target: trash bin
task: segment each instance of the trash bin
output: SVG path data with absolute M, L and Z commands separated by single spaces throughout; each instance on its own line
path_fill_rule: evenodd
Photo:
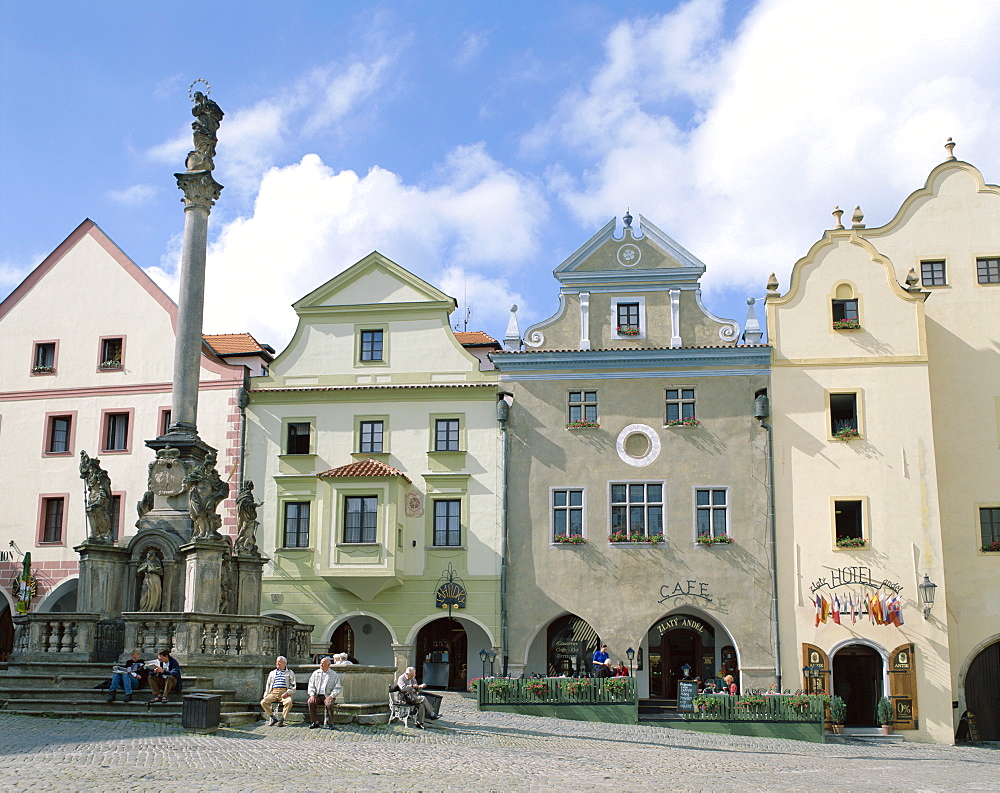
M 220 719 L 221 703 L 221 695 L 202 693 L 192 693 L 183 696 L 182 725 L 184 729 L 200 733 L 214 733 L 218 728 Z

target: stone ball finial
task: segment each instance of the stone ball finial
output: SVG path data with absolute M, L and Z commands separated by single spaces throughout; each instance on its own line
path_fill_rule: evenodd
M 949 162 L 957 159 L 953 152 L 956 145 L 952 138 L 953 137 L 948 137 L 946 142 L 944 146 L 948 152 L 948 157 L 946 158 Z
M 854 209 L 852 216 L 852 228 L 865 228 L 865 224 L 863 223 L 864 215 L 859 204 Z
M 842 222 L 842 216 L 845 212 L 838 206 L 831 212 L 835 219 L 835 225 L 833 229 L 840 230 L 845 228 Z
M 919 279 L 914 268 L 911 267 L 906 277 L 905 282 L 909 290 L 914 290 L 918 288 Z
M 510 308 L 510 312 L 515 314 L 518 310 L 518 306 L 516 304 L 512 304 Z
M 774 273 L 771 273 L 766 284 L 766 288 L 770 294 L 777 294 L 779 283 Z
M 748 306 L 751 306 L 755 304 L 755 298 L 746 298 L 746 302 Z
M 623 222 L 625 227 L 630 228 L 633 218 L 630 213 L 629 207 L 627 209 L 625 214 L 623 217 Z

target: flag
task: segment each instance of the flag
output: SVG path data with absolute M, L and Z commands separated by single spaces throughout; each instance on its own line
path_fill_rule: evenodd
M 825 625 L 828 619 L 829 611 L 829 603 L 825 597 L 826 596 L 821 596 L 821 620 Z
M 821 604 L 820 597 L 817 593 L 814 598 L 815 610 L 815 618 L 814 627 L 818 627 L 820 623 L 821 617 Z
M 896 622 L 897 626 L 902 626 L 904 623 L 902 608 L 902 601 L 897 597 L 895 597 L 896 603 L 895 614 Z
M 832 618 L 834 623 L 841 624 L 841 607 L 838 595 L 835 594 L 832 602 Z
M 855 605 L 853 597 L 853 593 L 849 591 L 848 594 L 848 606 L 850 613 L 852 624 L 856 624 L 856 618 Z
M 890 596 L 887 594 L 882 596 L 880 605 L 883 617 L 883 624 L 891 624 L 891 620 L 889 606 Z

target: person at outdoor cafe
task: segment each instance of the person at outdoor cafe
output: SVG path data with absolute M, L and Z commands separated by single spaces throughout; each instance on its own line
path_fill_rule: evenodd
M 597 665 L 595 676 L 597 678 L 609 678 L 613 676 L 613 672 L 610 659 L 606 659 L 603 663 Z
M 629 671 L 624 661 L 620 661 L 618 665 L 613 669 L 614 673 L 614 676 L 622 677 L 626 677 L 630 675 Z

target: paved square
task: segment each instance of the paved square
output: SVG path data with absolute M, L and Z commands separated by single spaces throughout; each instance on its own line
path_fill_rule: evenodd
M 6 790 L 83 791 L 409 791 L 713 791 L 869 791 L 911 793 L 934 791 L 1000 791 L 1000 752 L 987 748 L 960 748 L 898 743 L 882 746 L 855 744 L 816 744 L 768 739 L 714 736 L 653 727 L 595 724 L 476 711 L 473 699 L 457 694 L 446 694 L 441 721 L 425 730 L 348 725 L 335 732 L 309 730 L 299 723 L 279 729 L 258 724 L 222 730 L 215 736 L 188 735 L 179 726 L 147 724 L 132 720 L 46 719 L 0 714 L 0 769 Z

